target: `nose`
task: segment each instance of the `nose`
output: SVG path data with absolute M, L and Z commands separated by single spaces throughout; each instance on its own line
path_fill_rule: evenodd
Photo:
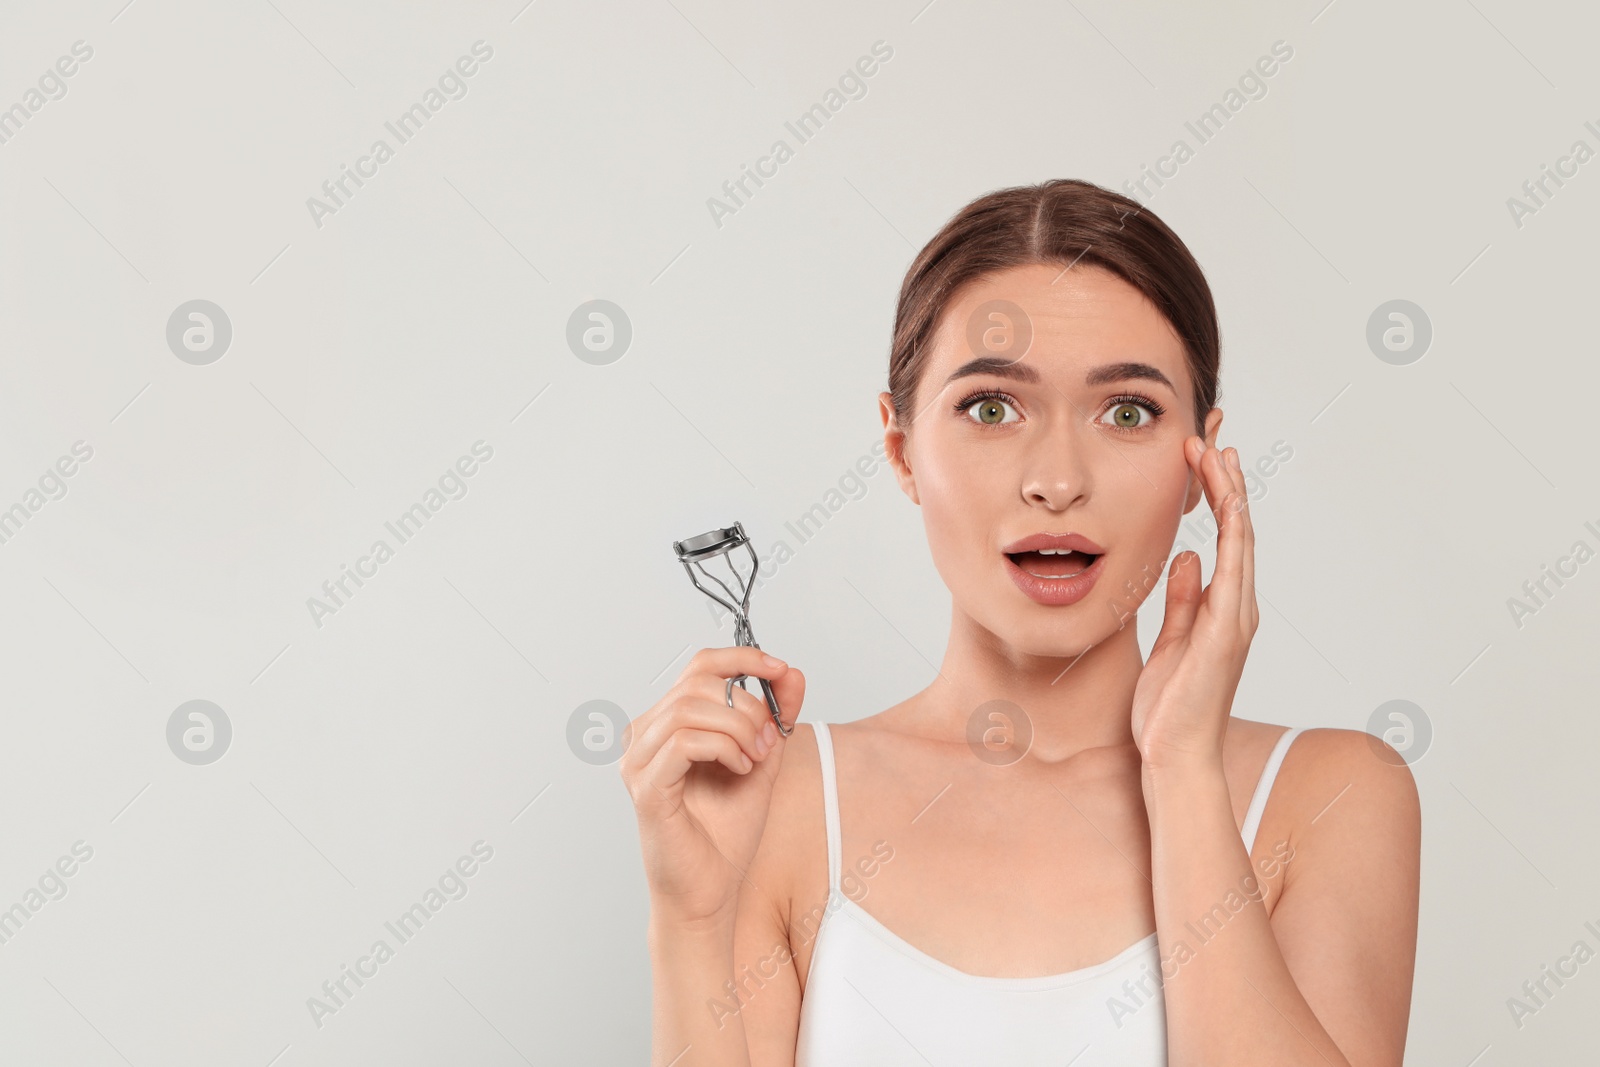
M 1028 445 L 1024 459 L 1020 487 L 1025 501 L 1031 506 L 1037 506 L 1060 512 L 1086 499 L 1090 493 L 1091 482 L 1085 455 L 1085 443 L 1078 438 L 1072 420 L 1060 420 L 1044 432 L 1035 435 Z

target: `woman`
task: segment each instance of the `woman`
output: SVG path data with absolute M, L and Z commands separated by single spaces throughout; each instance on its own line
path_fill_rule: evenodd
M 1219 335 L 1210 289 L 1186 246 L 1156 217 L 1124 197 L 1080 181 L 1055 181 L 988 194 L 967 206 L 917 256 L 900 291 L 887 390 L 879 396 L 887 456 L 903 492 L 921 508 L 932 558 L 952 597 L 950 639 L 936 679 L 900 704 L 863 719 L 778 733 L 760 696 L 724 684 L 739 673 L 769 680 L 791 727 L 806 693 L 802 671 L 751 647 L 701 649 L 666 696 L 634 722 L 620 769 L 636 807 L 651 898 L 655 1063 L 663 1065 L 1052 1064 L 1400 1065 L 1407 1027 L 1416 937 L 1421 817 L 1413 779 L 1394 750 L 1356 730 L 1299 730 L 1231 717 L 1230 707 L 1257 624 L 1251 515 L 1236 449 L 1217 447 Z M 1146 662 L 1130 620 L 1160 578 L 1182 517 L 1204 497 L 1218 524 L 1215 571 L 1203 590 L 1198 555 L 1180 551 L 1168 570 L 1163 625 Z

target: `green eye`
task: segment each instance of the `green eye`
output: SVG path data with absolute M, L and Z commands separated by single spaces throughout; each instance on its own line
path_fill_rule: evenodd
M 1106 417 L 1112 425 L 1124 429 L 1134 429 L 1153 421 L 1154 417 L 1144 405 L 1131 402 L 1122 402 L 1113 406 L 1107 413 Z M 1150 414 L 1149 419 L 1142 419 L 1141 415 Z
M 954 413 L 966 416 L 976 422 L 986 425 L 997 425 L 1005 423 L 1020 421 L 1020 416 L 1015 409 L 1009 396 L 995 390 L 985 389 L 969 393 L 953 405 Z
M 1005 422 L 1017 421 L 1016 412 L 1005 402 L 995 398 L 985 398 L 972 403 L 966 410 L 968 415 L 985 424 L 995 425 Z

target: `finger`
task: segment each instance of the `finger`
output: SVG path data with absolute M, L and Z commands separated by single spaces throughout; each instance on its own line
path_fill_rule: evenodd
M 784 661 L 752 646 L 732 646 L 700 649 L 691 659 L 680 676 L 680 681 L 696 674 L 705 674 L 724 679 L 744 675 L 771 680 L 781 677 L 788 668 Z
M 1253 516 L 1249 503 L 1248 483 L 1242 471 L 1237 448 L 1232 448 L 1230 469 L 1236 489 L 1240 495 L 1241 507 L 1236 517 L 1241 519 L 1242 557 L 1241 622 L 1253 626 L 1257 611 L 1255 591 L 1255 533 L 1253 527 Z
M 1242 573 L 1237 545 L 1237 535 L 1235 491 L 1231 475 L 1221 450 L 1207 446 L 1200 460 L 1206 492 L 1218 529 L 1216 561 L 1211 580 L 1205 591 L 1205 599 L 1209 613 L 1218 618 L 1235 619 L 1238 614 L 1240 578 Z
M 803 703 L 806 690 L 806 678 L 799 668 L 791 666 L 783 675 L 771 683 L 785 729 L 792 729 L 798 719 Z M 781 733 L 777 744 L 781 745 L 784 740 Z
M 1213 575 L 1211 598 L 1219 619 L 1243 620 L 1249 611 L 1245 606 L 1253 596 L 1253 585 L 1247 585 L 1246 565 L 1250 561 L 1252 537 L 1249 528 L 1248 498 L 1241 470 L 1236 470 L 1237 450 L 1232 448 L 1217 451 L 1216 462 L 1226 487 L 1223 491 L 1219 520 L 1220 529 L 1217 553 L 1217 565 Z
M 729 736 L 753 763 L 763 758 L 771 747 L 760 736 L 762 720 L 747 707 L 727 707 L 720 689 L 713 698 L 686 691 L 675 699 L 665 713 L 650 723 L 633 741 L 641 748 L 635 762 L 648 763 L 676 732 L 685 729 L 721 732 Z M 736 705 L 741 695 L 748 701 L 761 704 L 754 696 L 735 686 Z
M 761 743 L 764 727 L 773 721 L 761 691 L 751 692 L 736 683 L 731 690 L 734 705 L 732 710 L 746 718 L 750 725 L 755 750 L 741 736 L 741 743 L 749 754 L 759 761 L 765 756 L 769 748 Z M 712 675 L 695 675 L 684 684 L 683 691 L 703 699 L 709 704 L 727 706 L 728 681 Z
M 1209 445 L 1201 437 L 1194 437 L 1195 445 L 1186 456 L 1194 472 L 1194 477 L 1200 482 L 1209 508 L 1220 531 L 1225 518 L 1222 512 L 1222 501 L 1231 490 L 1231 480 L 1219 450 Z
M 1169 571 L 1163 624 L 1150 654 L 1169 644 L 1186 639 L 1192 628 L 1198 609 L 1201 593 L 1201 565 L 1199 555 L 1191 551 L 1183 551 L 1176 556 Z
M 1192 469 L 1194 478 L 1200 483 L 1219 535 L 1219 550 L 1221 534 L 1228 517 L 1223 507 L 1223 501 L 1231 490 L 1231 481 L 1220 451 L 1207 444 L 1203 437 L 1195 436 L 1190 439 L 1194 444 L 1185 455 Z
M 644 767 L 638 777 L 639 787 L 644 791 L 643 795 L 651 799 L 669 797 L 695 763 L 717 762 L 733 773 L 742 776 L 754 767 L 731 736 L 718 731 L 683 729 L 675 732 Z
M 742 674 L 766 679 L 772 686 L 784 727 L 791 728 L 796 720 L 800 702 L 804 694 L 804 676 L 779 658 L 751 646 L 731 646 L 720 648 L 701 649 L 686 668 L 682 678 L 697 674 L 724 680 Z M 798 689 L 792 698 L 785 698 L 784 694 L 797 685 Z
M 756 764 L 755 772 L 774 782 L 781 768 L 787 737 L 774 726 L 773 718 L 762 693 L 736 691 L 735 700 L 739 702 L 741 694 L 748 699 L 756 717 L 760 734 L 764 739 L 769 730 L 771 734 L 770 746 Z M 806 685 L 805 677 L 798 668 L 790 667 L 781 678 L 771 683 L 775 700 L 780 710 L 785 728 L 792 730 L 797 721 L 804 697 Z

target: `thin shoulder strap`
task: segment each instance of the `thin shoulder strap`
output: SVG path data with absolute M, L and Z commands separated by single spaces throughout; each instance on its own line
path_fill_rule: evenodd
M 841 856 L 842 851 L 834 751 L 828 724 L 813 719 L 812 726 L 818 749 L 821 771 L 827 844 L 829 887 L 830 893 L 838 892 Z
M 1269 795 L 1280 767 L 1289 748 L 1295 738 L 1302 730 L 1296 727 L 1287 729 L 1279 737 L 1266 762 L 1246 813 L 1241 832 L 1247 852 L 1252 848 Z

